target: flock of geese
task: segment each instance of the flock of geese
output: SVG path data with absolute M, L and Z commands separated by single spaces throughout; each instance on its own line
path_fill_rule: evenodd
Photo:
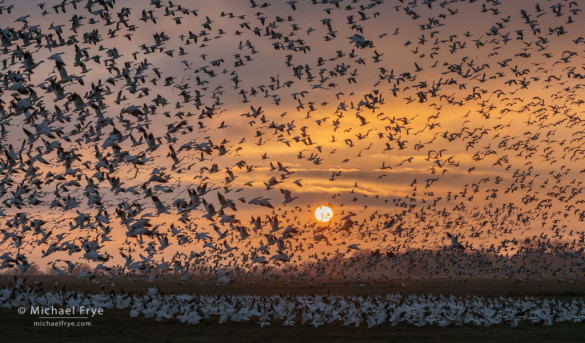
M 89 264 L 82 277 L 127 274 L 152 277 L 174 273 L 184 279 L 203 274 L 226 283 L 242 275 L 269 279 L 310 280 L 319 276 L 348 280 L 398 277 L 471 277 L 482 275 L 519 279 L 555 277 L 560 281 L 585 277 L 585 198 L 583 190 L 585 122 L 583 118 L 583 39 L 578 1 L 549 2 L 397 0 L 324 0 L 276 2 L 238 1 L 229 6 L 167 0 L 124 2 L 112 0 L 65 0 L 34 4 L 0 0 L 0 270 L 25 272 L 46 267 L 55 274 L 70 274 Z M 476 322 L 482 325 L 519 320 L 563 320 L 583 317 L 583 304 L 502 299 L 492 303 L 476 298 L 262 298 L 193 298 L 185 304 L 159 296 L 151 298 L 104 298 L 103 302 L 125 301 L 145 316 L 170 315 L 192 323 L 208 315 L 288 321 L 265 303 L 284 307 L 289 315 L 315 325 L 349 319 L 374 325 L 382 321 L 419 323 Z M 311 215 L 317 200 L 332 205 L 336 218 L 328 225 L 317 225 Z M 20 294 L 1 293 L 16 304 Z M 469 18 L 478 23 L 471 28 L 460 27 Z M 197 309 L 189 318 L 186 305 Z M 460 313 L 462 304 L 473 309 Z M 490 314 L 495 306 L 504 310 Z
M 267 296 L 245 295 L 187 295 L 183 294 L 167 295 L 158 293 L 157 288 L 150 288 L 147 295 L 125 294 L 97 294 L 66 291 L 39 293 L 27 287 L 0 290 L 0 303 L 3 308 L 10 308 L 37 306 L 49 309 L 67 309 L 84 307 L 88 309 L 102 310 L 104 314 L 109 310 L 129 310 L 130 316 L 164 320 L 175 319 L 186 324 L 198 324 L 204 322 L 216 322 L 222 324 L 233 322 L 253 322 L 263 327 L 269 325 L 293 326 L 298 325 L 310 325 L 316 327 L 334 323 L 358 327 L 362 325 L 369 328 L 384 324 L 396 325 L 403 324 L 418 326 L 441 326 L 465 325 L 482 326 L 503 325 L 517 326 L 523 322 L 544 325 L 566 322 L 579 323 L 585 321 L 585 302 L 581 299 L 564 300 L 527 297 L 517 298 L 506 297 L 486 298 L 479 296 L 460 297 L 437 295 L 409 295 L 404 297 L 397 294 L 370 297 L 354 296 L 347 297 L 330 295 L 322 296 L 317 295 L 287 296 L 277 295 Z

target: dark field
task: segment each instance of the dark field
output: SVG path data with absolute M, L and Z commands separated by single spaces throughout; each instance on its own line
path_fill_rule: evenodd
M 172 320 L 158 322 L 152 319 L 134 319 L 129 317 L 127 312 L 123 311 L 108 310 L 102 318 L 91 320 L 92 327 L 48 328 L 33 327 L 36 318 L 27 315 L 19 316 L 16 310 L 1 309 L 0 313 L 2 342 L 134 342 L 310 342 L 321 342 L 325 341 L 340 342 L 473 342 L 477 343 L 486 342 L 583 342 L 585 338 L 585 324 L 560 323 L 549 327 L 522 324 L 518 327 L 503 326 L 487 327 L 459 326 L 447 327 L 418 327 L 399 325 L 394 327 L 388 324 L 368 329 L 364 326 L 358 328 L 339 325 L 330 325 L 316 328 L 306 325 L 299 325 L 293 328 L 274 325 L 261 328 L 256 322 L 217 324 L 217 319 L 211 318 L 197 325 L 188 325 Z
M 555 278 L 546 278 L 541 281 L 534 279 L 523 281 L 499 278 L 479 277 L 465 280 L 451 279 L 400 279 L 370 282 L 335 282 L 318 279 L 310 281 L 298 281 L 290 283 L 253 279 L 240 279 L 227 284 L 221 284 L 205 279 L 192 278 L 182 282 L 172 277 L 155 279 L 152 283 L 138 278 L 97 279 L 91 280 L 79 279 L 74 276 L 63 276 L 59 277 L 44 275 L 26 277 L 25 285 L 38 286 L 45 291 L 64 288 L 69 290 L 89 292 L 131 292 L 144 293 L 151 287 L 156 287 L 160 292 L 170 294 L 258 294 L 262 295 L 283 294 L 313 294 L 360 295 L 365 296 L 391 293 L 410 294 L 426 294 L 504 296 L 585 296 L 585 279 L 577 279 L 571 283 L 567 281 L 560 282 Z M 0 276 L 0 288 L 14 283 L 14 278 L 9 276 Z
M 34 327 L 36 316 L 19 315 L 16 309 L 1 309 L 0 314 L 1 342 L 114 342 L 118 341 L 131 342 L 163 341 L 168 342 L 318 342 L 326 341 L 339 342 L 476 342 L 585 342 L 585 323 L 558 323 L 551 326 L 535 325 L 525 322 L 516 327 L 505 325 L 489 327 L 477 327 L 466 325 L 443 327 L 430 326 L 422 327 L 403 325 L 393 326 L 386 324 L 367 329 L 364 324 L 358 328 L 336 324 L 317 328 L 297 323 L 297 327 L 285 327 L 277 323 L 263 328 L 256 322 L 218 324 L 218 318 L 211 317 L 196 325 L 183 324 L 176 320 L 157 321 L 153 319 L 131 318 L 127 310 L 106 310 L 103 317 L 90 319 L 92 327 Z M 242 281 L 221 285 L 208 281 L 188 280 L 182 283 L 172 279 L 150 282 L 119 278 L 112 287 L 112 281 L 104 282 L 104 291 L 146 292 L 149 287 L 157 287 L 162 293 L 213 294 L 311 294 L 370 295 L 390 293 L 415 294 L 425 293 L 465 295 L 504 296 L 521 297 L 525 295 L 540 297 L 581 298 L 585 296 L 585 285 L 580 279 L 572 284 L 551 280 L 518 282 L 513 280 L 477 278 L 468 281 L 450 280 L 396 280 L 374 283 L 325 283 L 321 282 L 284 284 L 266 281 Z M 73 277 L 34 276 L 27 279 L 26 284 L 40 285 L 45 292 L 55 288 L 54 283 L 59 282 L 57 287 L 88 292 L 100 292 L 100 286 L 96 281 L 80 280 Z M 2 287 L 15 281 L 9 277 L 2 277 Z

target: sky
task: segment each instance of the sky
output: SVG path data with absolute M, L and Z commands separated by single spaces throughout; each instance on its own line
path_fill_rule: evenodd
M 583 246 L 583 162 L 582 85 L 583 26 L 579 2 L 457 1 L 219 1 L 198 3 L 175 1 L 70 1 L 24 2 L 7 0 L 0 4 L 2 21 L 1 156 L 0 222 L 3 228 L 4 267 L 10 268 L 31 262 L 62 269 L 66 262 L 129 266 L 127 256 L 150 263 L 167 262 L 177 254 L 206 256 L 206 261 L 233 261 L 252 268 L 252 259 L 261 256 L 278 266 L 280 257 L 301 262 L 309 256 L 345 253 L 353 243 L 364 249 L 399 251 L 416 248 L 441 250 L 453 243 L 446 233 L 456 236 L 468 249 L 514 252 L 518 247 L 505 242 L 543 237 L 569 243 L 576 250 Z M 334 218 L 325 226 L 315 221 L 313 211 L 323 203 L 333 208 Z

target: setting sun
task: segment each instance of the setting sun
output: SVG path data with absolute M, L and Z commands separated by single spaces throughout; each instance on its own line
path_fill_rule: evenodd
M 333 213 L 333 212 L 331 208 L 327 206 L 320 206 L 316 209 L 315 214 L 315 216 L 318 221 L 323 223 L 327 222 L 332 219 Z

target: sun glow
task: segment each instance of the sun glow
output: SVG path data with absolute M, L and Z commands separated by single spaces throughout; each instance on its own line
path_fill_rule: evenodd
M 332 209 L 330 207 L 326 206 L 320 206 L 316 209 L 315 214 L 315 216 L 318 221 L 323 223 L 327 222 L 332 219 L 333 213 Z

